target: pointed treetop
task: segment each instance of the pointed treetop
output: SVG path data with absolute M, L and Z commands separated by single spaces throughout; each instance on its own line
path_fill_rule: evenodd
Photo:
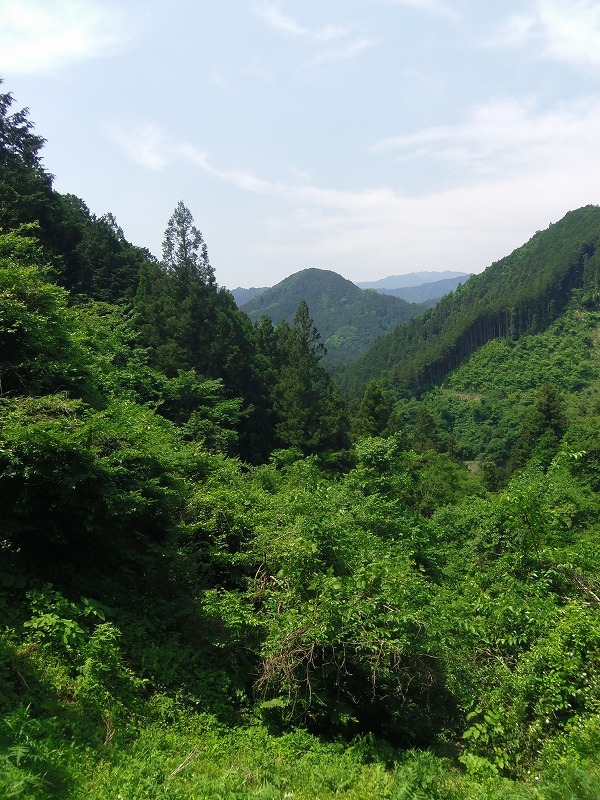
M 308 305 L 303 298 L 300 302 L 296 312 L 291 330 L 291 334 L 296 343 L 300 353 L 309 354 L 318 361 L 326 354 L 326 349 L 323 343 L 322 344 L 320 335 L 317 329 L 314 325 L 314 321 L 310 315 Z
M 194 225 L 194 221 L 190 211 L 183 202 L 179 201 L 172 216 L 169 220 L 162 244 L 163 259 L 162 263 L 167 272 L 189 280 L 195 279 L 207 286 L 216 287 L 216 282 L 213 269 L 209 261 L 207 247 L 200 232 Z
M 14 100 L 12 93 L 0 93 L 0 164 L 5 166 L 16 160 L 31 168 L 41 168 L 41 159 L 39 152 L 45 143 L 45 139 L 33 133 L 34 124 L 28 118 L 29 109 L 25 108 L 10 114 L 10 110 Z M 0 87 L 4 81 L 0 77 Z

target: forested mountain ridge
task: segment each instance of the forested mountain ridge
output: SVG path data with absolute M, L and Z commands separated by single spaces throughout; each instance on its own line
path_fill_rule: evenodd
M 461 277 L 468 278 L 469 274 L 465 272 L 446 270 L 439 271 L 422 271 L 407 273 L 400 275 L 391 275 L 381 279 L 369 281 L 357 281 L 355 284 L 361 288 L 373 288 L 377 290 L 416 287 L 424 284 L 441 280 L 451 279 Z
M 241 308 L 245 304 L 249 302 L 254 298 L 266 291 L 270 287 L 252 287 L 248 288 L 238 287 L 237 288 L 229 290 L 237 304 Z
M 277 323 L 283 320 L 291 321 L 300 301 L 305 299 L 327 351 L 326 359 L 331 366 L 350 362 L 364 352 L 375 339 L 421 312 L 424 307 L 397 298 L 387 297 L 373 291 L 360 290 L 355 284 L 332 271 L 310 268 L 293 274 L 243 305 L 242 309 L 256 323 L 264 314 Z
M 445 270 L 438 272 L 419 272 L 389 277 L 380 280 L 363 282 L 355 281 L 355 285 L 362 289 L 372 288 L 381 293 L 396 296 L 411 302 L 421 303 L 439 298 L 448 292 L 454 290 L 459 283 L 463 283 L 471 276 L 467 273 Z M 239 308 L 243 306 L 272 287 L 256 287 L 248 288 L 238 287 L 230 290 Z
M 379 339 L 364 356 L 346 370 L 340 384 L 352 393 L 359 393 L 370 379 L 382 377 L 399 392 L 421 391 L 439 381 L 479 347 L 495 337 L 516 337 L 524 333 L 542 330 L 565 308 L 573 289 L 589 286 L 597 288 L 600 274 L 600 207 L 591 205 L 568 213 L 562 220 L 535 234 L 529 242 L 475 276 L 424 314 Z
M 11 96 L 0 96 L 0 322 L 0 797 L 22 800 L 154 800 L 163 797 L 185 800 L 596 800 L 600 793 L 600 305 L 591 254 L 581 290 L 572 292 L 565 311 L 540 333 L 490 340 L 428 394 L 400 398 L 370 380 L 352 419 L 321 363 L 322 343 L 304 301 L 291 321 L 252 323 L 217 284 L 202 236 L 182 201 L 167 223 L 160 262 L 131 247 L 108 216 L 96 218 L 79 201 L 55 194 L 25 112 L 10 114 Z M 480 469 L 468 470 L 461 461 L 475 453 Z M 525 402 L 512 417 L 510 405 L 521 395 Z
M 467 274 L 456 277 L 442 279 L 413 286 L 394 288 L 380 288 L 376 290 L 381 293 L 401 298 L 409 302 L 420 303 L 430 303 L 438 300 L 445 295 L 453 291 L 460 285 L 465 283 L 471 276 Z

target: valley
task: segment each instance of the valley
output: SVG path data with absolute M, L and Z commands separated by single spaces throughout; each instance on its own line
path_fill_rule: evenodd
M 0 796 L 28 800 L 155 800 L 406 799 L 447 800 L 589 800 L 600 796 L 600 207 L 578 208 L 426 307 L 356 285 L 327 269 L 303 269 L 242 304 L 218 282 L 205 240 L 183 200 L 166 221 L 161 260 L 126 239 L 113 214 L 98 216 L 79 197 L 58 192 L 42 161 L 44 142 L 7 92 L 0 107 Z

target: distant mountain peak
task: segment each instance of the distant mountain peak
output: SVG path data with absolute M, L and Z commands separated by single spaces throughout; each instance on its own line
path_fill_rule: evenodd
M 464 277 L 469 277 L 469 273 L 460 271 L 444 270 L 442 271 L 425 271 L 413 272 L 401 275 L 392 275 L 375 281 L 355 282 L 358 287 L 362 288 L 389 289 L 393 289 L 419 286 L 423 284 L 439 281 L 445 279 Z
M 373 291 L 366 292 L 347 279 L 333 271 L 314 268 L 307 268 L 289 276 L 274 286 L 257 295 L 241 306 L 252 320 L 256 321 L 262 316 L 269 316 L 275 325 L 282 320 L 292 321 L 301 300 L 305 300 L 315 324 L 328 351 L 327 360 L 330 364 L 348 363 L 366 350 L 375 339 L 424 310 L 424 306 Z
M 374 289 L 406 299 L 412 302 L 423 302 L 438 298 L 454 288 L 449 282 L 445 287 L 440 283 L 440 293 L 424 291 L 409 293 L 396 292 L 397 289 L 420 287 L 426 284 L 461 278 L 468 279 L 469 273 L 449 270 L 412 272 L 402 275 L 393 275 L 374 281 L 361 282 L 351 281 L 331 270 L 309 267 L 294 273 L 281 281 L 275 286 L 279 286 L 289 280 L 297 281 L 306 278 L 324 278 L 328 275 L 335 275 L 338 280 L 350 283 L 361 289 Z M 240 308 L 273 287 L 254 287 L 248 288 L 239 287 L 230 290 L 237 304 Z

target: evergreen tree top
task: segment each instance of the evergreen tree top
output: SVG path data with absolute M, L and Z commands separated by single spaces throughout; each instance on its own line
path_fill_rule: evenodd
M 183 201 L 179 201 L 167 225 L 162 245 L 163 258 L 162 262 L 166 271 L 185 280 L 196 280 L 204 285 L 216 288 L 214 270 L 210 264 L 207 247 L 200 231 L 195 227 L 192 214 Z
M 0 164 L 6 166 L 13 162 L 17 161 L 30 168 L 41 168 L 41 159 L 39 153 L 45 143 L 45 139 L 33 133 L 34 124 L 28 118 L 29 109 L 25 108 L 11 114 L 9 113 L 14 101 L 12 93 L 0 93 Z M 4 81 L 0 77 L 0 87 Z

